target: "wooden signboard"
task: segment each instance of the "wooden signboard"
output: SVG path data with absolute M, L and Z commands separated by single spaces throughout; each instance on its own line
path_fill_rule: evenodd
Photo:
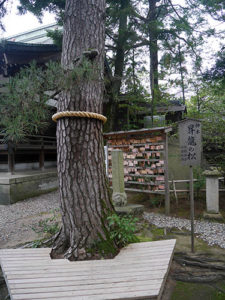
M 191 119 L 186 119 L 188 120 L 181 121 L 179 124 L 179 137 L 181 153 L 181 162 L 183 165 L 194 166 L 200 165 L 201 161 L 201 147 L 202 149 L 201 142 L 201 124 L 199 120 Z
M 186 119 L 186 120 L 179 122 L 179 136 L 181 155 L 181 164 L 190 166 L 190 183 L 189 187 L 190 191 L 190 209 L 191 229 L 191 249 L 194 253 L 194 198 L 193 175 L 193 166 L 200 165 L 201 161 L 201 124 L 199 120 L 191 119 Z

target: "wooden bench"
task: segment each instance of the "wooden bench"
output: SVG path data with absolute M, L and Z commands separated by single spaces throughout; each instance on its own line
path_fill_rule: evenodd
M 161 297 L 173 255 L 176 240 L 164 240 L 160 241 L 132 244 L 125 248 L 113 259 L 71 262 L 65 259 L 53 260 L 49 257 L 50 248 L 30 249 L 4 249 L 0 250 L 0 261 L 2 269 L 8 288 L 10 294 L 11 300 L 65 300 L 74 299 L 79 300 L 124 299 L 160 299 Z

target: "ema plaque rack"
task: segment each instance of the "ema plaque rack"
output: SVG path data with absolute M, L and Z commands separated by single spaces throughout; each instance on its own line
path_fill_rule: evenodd
M 169 212 L 169 194 L 168 171 L 168 139 L 167 134 L 171 131 L 171 127 L 162 127 L 158 128 L 146 129 L 139 130 L 115 132 L 105 134 L 104 136 L 107 140 L 108 154 L 108 171 L 109 179 L 111 182 L 112 175 L 111 154 L 112 150 L 119 149 L 123 151 L 124 161 L 124 175 L 125 189 L 126 191 L 158 194 L 166 194 L 166 199 L 167 207 L 166 211 Z

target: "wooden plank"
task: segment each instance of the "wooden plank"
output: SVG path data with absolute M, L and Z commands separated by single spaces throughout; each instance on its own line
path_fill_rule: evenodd
M 51 296 L 45 295 L 44 298 L 40 297 L 36 298 L 33 298 L 33 300 L 41 300 L 39 299 L 46 300 L 51 300 L 55 299 L 66 300 L 70 299 L 89 300 L 117 300 L 115 299 L 122 300 L 140 300 L 149 299 L 147 300 L 153 299 L 157 299 L 157 291 L 141 290 L 143 291 L 139 291 L 119 292 L 115 292 L 112 294 L 104 294 L 94 295 L 96 294 L 90 295 L 80 295 L 77 297 L 69 295 L 64 296 L 60 295 L 57 292 L 55 295 Z M 15 297 L 12 297 L 11 300 L 27 300 L 31 298 L 27 298 L 23 297 L 19 299 Z
M 2 259 L 4 259 L 4 262 L 8 262 L 13 261 L 17 262 L 18 260 L 31 261 L 38 261 L 49 260 L 49 258 L 44 255 L 40 256 L 36 256 L 32 257 L 31 255 L 27 257 L 28 256 L 21 256 L 23 255 L 13 257 L 9 255 L 2 256 Z M 137 251 L 138 254 L 147 256 L 152 255 L 152 257 L 156 257 L 165 256 L 166 252 L 170 252 L 171 251 L 171 247 L 167 247 L 164 251 L 160 248 L 153 250 L 149 250 L 146 254 L 146 250 L 144 248 L 143 250 L 139 249 Z M 127 249 L 127 250 L 122 252 L 118 254 L 118 257 L 114 260 L 118 260 L 118 258 L 127 253 L 128 255 L 125 257 L 135 257 L 135 253 L 133 253 L 133 250 Z M 84 265 L 84 262 L 81 262 L 79 261 L 75 263 L 81 264 L 83 263 Z M 93 263 L 97 263 L 97 261 L 92 261 Z M 156 252 L 157 250 L 157 254 Z
M 162 190 L 154 190 L 156 191 L 150 190 L 144 190 L 129 188 L 125 188 L 125 191 L 129 191 L 136 192 L 144 193 L 157 194 L 164 194 L 166 193 Z
M 166 257 L 169 252 L 171 252 L 172 247 L 167 247 L 163 252 L 163 250 L 159 248 L 159 249 L 155 248 L 155 250 L 148 251 L 144 250 L 140 251 L 141 250 L 137 250 L 137 253 L 134 253 L 134 251 L 129 250 L 121 252 L 116 259 L 106 263 L 112 265 L 116 264 L 120 257 L 124 257 L 124 259 L 128 260 L 128 258 L 131 262 L 135 259 L 136 262 L 136 254 L 140 254 L 140 257 L 144 256 L 147 259 L 158 259 Z M 4 264 L 9 264 L 7 265 L 14 264 L 12 265 L 21 264 L 28 264 L 31 262 L 37 265 L 38 264 L 42 264 L 46 262 L 49 262 L 50 258 L 46 257 L 34 257 L 36 258 L 29 257 L 23 258 L 25 257 L 8 257 L 8 256 L 4 258 Z M 65 264 L 73 265 L 76 263 L 76 266 L 82 265 L 89 265 L 87 266 L 94 265 L 105 265 L 106 261 L 94 261 L 96 260 L 89 262 L 90 261 L 83 262 L 79 261 L 79 262 L 73 262 L 67 261 L 67 263 Z M 64 265 L 65 259 L 60 259 L 60 262 L 57 261 L 58 264 L 61 263 Z M 54 264 L 55 260 L 52 260 L 51 263 Z M 23 261 L 22 262 L 17 260 L 19 259 Z
M 40 254 L 34 253 L 26 253 L 22 254 L 22 253 L 15 254 L 12 252 L 8 253 L 0 254 L 0 258 L 8 258 L 6 257 L 13 259 L 13 258 L 17 259 L 17 257 L 30 258 L 44 258 L 42 257 L 48 258 L 50 257 L 49 253 L 44 253 Z M 147 253 L 146 250 L 146 246 L 144 245 L 140 248 L 136 248 L 137 251 L 145 251 L 146 254 L 152 252 L 158 253 L 154 250 L 156 249 L 160 251 L 160 250 L 165 252 L 164 249 L 171 249 L 173 246 L 173 244 L 166 244 L 164 243 L 162 248 L 161 244 L 157 244 L 149 248 L 149 246 L 147 246 Z M 133 248 L 132 244 L 128 246 L 130 247 L 126 247 L 119 251 L 121 252 L 118 253 L 122 253 L 126 248 L 126 252 L 131 250 L 131 252 Z M 79 261 L 75 263 L 81 263 L 84 261 Z M 118 255 L 114 258 L 117 259 Z M 147 243 L 142 243 L 145 244 Z
M 152 249 L 154 247 L 160 246 L 164 247 L 162 249 L 166 246 L 164 245 L 171 245 L 171 247 L 174 247 L 176 242 L 175 238 L 170 240 L 165 240 L 153 241 L 141 243 L 133 243 L 129 245 L 128 246 L 123 248 L 122 251 L 129 248 L 129 249 L 140 248 L 147 248 Z
M 79 274 L 80 274 L 80 276 L 84 275 L 85 277 L 87 270 L 90 275 L 92 272 L 96 274 L 108 274 L 113 274 L 118 272 L 119 270 L 122 273 L 134 272 L 140 270 L 146 271 L 151 270 L 153 271 L 154 269 L 159 270 L 163 269 L 164 271 L 165 265 L 167 268 L 168 263 L 168 259 L 166 262 L 159 264 L 160 263 L 149 264 L 148 266 L 144 266 L 149 262 L 146 262 L 138 268 L 138 264 L 133 266 L 128 264 L 127 265 L 123 265 L 121 268 L 117 266 L 115 267 L 105 265 L 105 267 L 100 269 L 101 268 L 89 268 L 83 269 L 75 268 L 77 269 L 69 268 L 60 268 L 62 273 L 64 269 L 67 274 L 70 270 L 74 275 Z M 39 271 L 42 270 L 51 272 L 50 271 L 55 271 L 56 275 L 57 273 L 57 268 L 52 268 L 51 270 L 48 266 L 44 266 L 41 268 L 35 269 Z M 12 275 L 14 271 L 19 271 L 14 269 L 15 270 L 8 269 L 3 267 L 4 271 L 7 272 L 9 279 L 12 272 Z M 34 269 L 30 268 L 29 270 L 33 271 L 33 274 L 35 274 Z M 122 270 L 125 268 L 126 266 L 126 270 Z M 107 268 L 109 268 L 106 270 L 103 269 Z M 25 270 L 24 267 L 23 270 Z M 11 272 L 11 273 L 8 272 L 12 271 Z
M 16 280 L 39 278 L 49 278 L 66 277 L 64 278 L 71 277 L 81 276 L 83 279 L 87 279 L 91 276 L 98 276 L 99 274 L 99 278 L 107 278 L 109 274 L 110 276 L 111 274 L 111 278 L 117 277 L 119 272 L 120 274 L 121 272 L 121 276 L 128 276 L 133 275 L 140 274 L 144 272 L 150 272 L 150 270 L 153 277 L 154 275 L 154 278 L 161 278 L 164 272 L 168 265 L 167 263 L 167 265 L 161 268 L 154 269 L 150 267 L 148 268 L 139 268 L 141 269 L 130 268 L 126 270 L 119 269 L 110 271 L 102 270 L 99 272 L 95 270 L 86 270 L 85 272 L 70 270 L 66 270 L 62 269 L 61 272 L 60 272 L 56 270 L 45 270 L 37 272 L 31 271 L 24 274 L 18 273 L 14 274 L 6 271 L 8 280 Z M 88 275 L 87 277 L 87 273 L 88 271 Z
M 157 183 L 153 182 L 155 183 L 149 182 L 145 182 L 131 181 L 126 181 L 125 184 L 132 184 L 139 185 L 154 186 L 158 186 L 159 184 L 163 182 L 164 184 L 164 180 L 162 181 L 157 180 Z M 160 183 L 158 183 L 159 181 Z
M 176 188 L 175 182 L 173 179 L 172 183 L 173 185 L 174 194 L 176 201 L 176 206 L 178 206 L 178 200 Z
M 119 259 L 114 262 L 97 264 L 96 263 L 88 265 L 89 264 L 82 264 L 76 265 L 75 263 L 71 264 L 72 263 L 62 264 L 55 264 L 54 262 L 50 261 L 46 261 L 43 263 L 37 264 L 34 262 L 30 261 L 30 263 L 24 262 L 24 264 L 17 262 L 15 264 L 11 262 L 10 263 L 2 263 L 2 267 L 5 269 L 10 270 L 15 270 L 21 268 L 22 266 L 24 270 L 26 269 L 33 268 L 37 268 L 37 269 L 48 266 L 50 268 L 58 268 L 62 266 L 66 268 L 67 269 L 71 269 L 84 270 L 92 268 L 97 268 L 100 270 L 106 267 L 106 266 L 114 268 L 117 268 L 124 265 L 133 265 L 136 267 L 139 265 L 148 264 L 160 266 L 161 265 L 168 261 L 168 254 L 160 259 L 150 258 L 141 257 L 142 262 L 137 262 L 137 257 L 132 260 L 123 258 Z
M 89 284 L 102 284 L 106 283 L 123 282 L 140 281 L 151 280 L 151 283 L 156 283 L 161 282 L 161 279 L 153 278 L 152 278 L 148 276 L 152 274 L 151 273 L 143 274 L 135 276 L 130 276 L 126 277 L 118 276 L 115 278 L 95 279 L 90 279 L 84 280 L 80 278 L 76 280 L 57 281 L 47 282 L 38 282 L 38 281 L 30 283 L 26 282 L 26 281 L 22 283 L 10 283 L 11 290 L 13 289 L 38 288 L 55 287 L 68 286 L 72 285 L 73 286 Z
M 153 295 L 148 295 L 148 292 L 144 291 L 145 292 L 138 292 L 118 293 L 111 295 L 100 295 L 94 296 L 96 295 L 86 296 L 80 296 L 76 299 L 83 300 L 126 300 L 145 300 L 143 299 L 150 300 L 158 300 L 157 296 Z M 60 297 L 58 299 L 57 295 L 54 299 L 66 300 L 75 299 L 74 296 Z M 45 298 L 44 300 L 53 300 L 53 298 Z M 40 299 L 35 299 L 38 300 Z
M 152 262 L 148 260 L 142 260 L 144 261 L 139 263 L 141 264 L 135 263 L 135 264 L 127 260 L 126 262 L 118 261 L 118 264 L 114 264 L 114 265 L 110 264 L 106 264 L 98 267 L 97 264 L 95 267 L 94 265 L 87 267 L 89 266 L 81 266 L 81 267 L 74 265 L 69 266 L 65 266 L 65 271 L 66 270 L 70 270 L 82 272 L 90 269 L 97 269 L 100 273 L 103 268 L 103 271 L 106 267 L 111 268 L 114 270 L 120 269 L 121 264 L 121 268 L 126 267 L 130 269 L 131 268 L 147 268 L 146 263 L 148 266 L 155 267 L 153 268 L 158 267 L 158 268 L 162 267 L 168 263 L 169 259 L 165 259 L 162 261 Z M 40 265 L 41 266 L 34 266 L 32 269 L 32 261 L 30 266 L 17 265 L 16 267 L 4 265 L 1 267 L 5 269 L 4 270 L 8 272 L 12 272 L 21 270 L 22 273 L 21 267 L 23 271 L 48 269 L 49 270 L 54 270 L 61 269 L 59 268 L 64 267 L 63 265 L 59 267 L 60 266 L 49 265 L 48 263 Z
M 66 275 L 56 276 L 51 277 L 47 276 L 48 277 L 30 278 L 31 277 L 23 279 L 19 275 L 17 279 L 8 279 L 9 284 L 20 284 L 31 283 L 29 284 L 38 283 L 47 283 L 45 282 L 53 283 L 67 281 L 86 280 L 101 280 L 110 279 L 115 280 L 115 278 L 132 278 L 132 276 L 142 276 L 143 272 L 148 275 L 149 280 L 163 279 L 164 276 L 167 268 L 164 269 L 155 273 L 153 271 L 149 270 L 138 271 L 134 273 L 135 272 L 128 272 L 114 273 L 110 274 L 110 273 L 111 272 L 102 274 L 88 273 L 82 275 L 76 274 L 78 275 L 73 275 L 66 273 Z
M 152 272 L 156 271 L 165 270 L 169 262 L 169 260 L 164 263 L 159 264 L 155 263 L 154 265 L 147 262 L 144 263 L 139 265 L 137 264 L 133 266 L 129 263 L 121 265 L 121 267 L 117 266 L 113 266 L 107 265 L 101 268 L 94 267 L 86 268 L 75 268 L 77 267 L 65 268 L 61 269 L 61 273 L 64 272 L 68 273 L 70 272 L 74 274 L 74 276 L 77 274 L 83 275 L 85 276 L 87 271 L 97 274 L 110 274 L 110 273 L 107 269 L 111 269 L 112 274 L 121 269 L 121 273 L 135 272 L 135 271 L 139 272 L 140 270 L 144 270 L 146 271 L 151 270 Z M 49 272 L 49 274 L 53 273 L 57 276 L 58 273 L 60 273 L 60 268 L 54 267 L 50 267 L 46 265 L 39 268 L 23 268 L 19 267 L 16 269 L 4 268 L 3 266 L 4 271 L 7 272 L 8 276 L 13 275 L 34 274 L 40 274 L 44 273 Z M 123 269 L 126 267 L 126 270 Z M 145 265 L 148 264 L 147 266 Z
M 91 295 L 100 295 L 104 294 L 105 295 L 109 294 L 112 298 L 113 300 L 113 295 L 111 294 L 117 293 L 121 293 L 143 291 L 148 291 L 149 295 L 154 296 L 152 295 L 157 296 L 158 292 L 159 294 L 159 290 L 156 286 L 156 288 L 149 287 L 148 285 L 144 286 L 136 285 L 132 284 L 134 285 L 131 287 L 118 287 L 110 288 L 96 289 L 72 291 L 54 292 L 50 292 L 34 294 L 32 293 L 18 295 L 20 294 L 13 295 L 13 300 L 23 300 L 28 299 L 26 300 L 37 299 L 44 299 L 47 297 L 51 297 L 55 299 L 56 295 L 58 297 L 75 296 L 75 297 Z
M 169 264 L 165 275 L 162 283 L 161 286 L 158 298 L 158 300 L 160 300 L 162 296 L 163 292 L 166 282 L 170 269 L 172 262 L 173 257 L 175 249 L 175 245 L 174 243 L 174 247 L 172 251 L 172 252 L 169 257 Z
M 172 129 L 172 127 L 154 127 L 156 128 L 145 129 L 147 128 L 142 129 L 126 131 L 120 131 L 114 132 L 106 133 L 105 132 L 103 136 L 108 139 L 113 138 L 111 137 L 126 136 L 132 136 L 137 135 L 139 139 L 140 138 L 144 138 L 146 134 L 158 132 L 162 133 L 166 132 L 170 132 Z
M 129 144 L 117 145 L 113 145 L 109 144 L 108 147 L 111 148 L 115 148 L 128 147 L 132 145 L 132 146 L 136 147 L 148 145 L 156 146 L 163 145 L 164 147 L 163 141 L 161 142 L 151 142 L 153 143 L 149 142 L 145 143 Z
M 92 272 L 96 274 L 102 274 L 103 270 L 106 269 L 106 268 L 111 269 L 111 273 L 115 273 L 121 270 L 121 272 L 135 272 L 135 270 L 142 270 L 142 269 L 146 271 L 150 269 L 155 269 L 157 266 L 158 270 L 163 269 L 168 266 L 169 260 L 165 260 L 165 261 L 160 263 L 158 262 L 154 263 L 150 263 L 146 261 L 142 264 L 139 267 L 137 263 L 133 266 L 128 261 L 127 265 L 125 264 L 120 267 L 121 266 L 111 266 L 106 264 L 103 268 L 92 267 L 88 268 L 74 268 L 76 269 L 70 268 L 63 268 L 63 266 L 60 267 L 62 272 L 63 272 L 62 268 L 67 272 L 72 271 L 74 275 L 79 274 L 84 276 L 87 271 L 90 273 Z M 7 272 L 11 272 L 18 271 L 22 267 L 24 271 L 28 271 L 33 269 L 31 268 L 26 268 L 26 269 L 21 266 L 19 268 L 15 269 L 9 268 L 5 268 L 3 265 L 3 269 Z M 47 265 L 42 265 L 41 268 L 36 268 L 32 271 L 36 270 L 49 270 L 47 271 L 53 270 L 53 271 L 58 269 L 56 268 L 51 268 L 46 264 Z M 110 274 L 110 270 L 105 270 L 103 274 Z M 122 268 L 127 268 L 127 270 L 123 270 Z
M 123 176 L 128 177 L 136 177 L 151 178 L 155 178 L 159 176 L 162 176 L 160 175 L 152 175 L 138 174 L 140 175 L 134 174 L 126 174 Z
M 171 255 L 173 252 L 176 240 L 162 241 L 132 244 L 123 249 L 114 259 L 110 260 L 72 262 L 63 259 L 59 260 L 51 260 L 49 254 L 51 249 L 46 249 L 42 250 L 38 249 L 14 249 L 0 251 L 0 258 L 3 272 L 10 294 L 11 300 L 50 300 L 77 299 L 82 300 L 118 299 L 122 300 L 147 299 L 156 299 L 162 289 L 161 285 L 165 282 L 165 277 L 168 272 L 168 266 L 171 261 Z
M 96 282 L 90 283 L 91 282 L 86 282 L 82 284 L 68 285 L 50 287 L 28 288 L 11 289 L 12 294 L 19 294 L 17 295 L 24 294 L 37 294 L 42 293 L 57 292 L 70 291 L 74 291 L 78 290 L 81 291 L 92 290 L 90 289 L 96 290 L 100 289 L 102 293 L 102 288 L 107 289 L 118 288 L 131 287 L 135 284 L 144 288 L 147 285 L 153 289 L 159 289 L 161 286 L 161 280 L 157 280 L 151 281 L 148 279 L 140 281 L 134 280 L 136 281 L 116 282 L 111 282 L 105 283 L 107 282 L 97 284 Z
M 16 276 L 22 279 L 22 275 L 31 274 L 43 275 L 50 274 L 55 274 L 55 276 L 60 276 L 64 271 L 66 275 L 67 274 L 72 273 L 75 277 L 78 273 L 81 276 L 86 276 L 85 272 L 89 271 L 88 274 L 92 274 L 93 273 L 103 275 L 110 274 L 110 273 L 106 268 L 111 268 L 111 266 L 106 265 L 105 268 L 99 269 L 95 268 L 93 268 L 88 270 L 88 268 L 84 270 L 69 268 L 61 269 L 61 273 L 59 268 L 52 268 L 52 269 L 47 266 L 42 268 L 43 269 L 24 269 L 12 270 L 4 269 L 5 273 L 6 271 L 9 279 L 12 274 L 12 276 Z M 121 274 L 125 273 L 126 274 L 131 273 L 136 274 L 136 270 L 141 268 L 144 272 L 152 271 L 152 273 L 157 272 L 165 271 L 166 268 L 169 262 L 168 260 L 168 262 L 160 265 L 154 264 L 156 265 L 151 265 L 145 266 L 146 262 L 145 264 L 141 264 L 139 265 L 137 264 L 133 267 L 129 265 L 126 270 L 123 270 L 126 265 L 121 266 Z M 120 268 L 112 268 L 111 274 L 117 274 L 117 271 L 120 271 Z

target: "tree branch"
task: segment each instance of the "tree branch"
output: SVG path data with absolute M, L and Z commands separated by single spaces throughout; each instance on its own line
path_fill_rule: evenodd
M 116 43 L 118 41 L 108 32 L 110 31 L 106 30 L 106 35 Z
M 105 47 L 111 50 L 116 50 L 116 47 L 115 47 L 111 45 L 106 44 Z
M 0 9 L 2 7 L 7 0 L 3 0 L 0 4 Z
M 180 20 L 184 21 L 183 17 L 181 17 L 175 8 L 171 1 L 172 0 L 168 0 L 168 1 L 170 4 L 170 5 L 175 13 L 177 15 Z

